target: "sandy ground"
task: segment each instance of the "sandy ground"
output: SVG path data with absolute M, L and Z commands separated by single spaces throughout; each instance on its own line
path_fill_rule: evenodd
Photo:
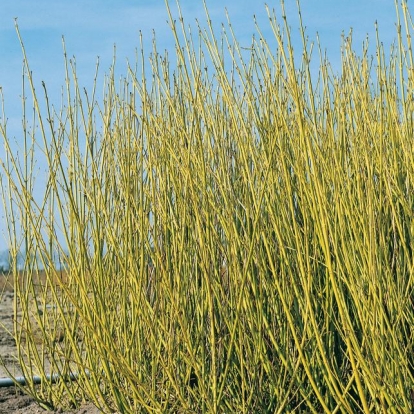
M 91 404 L 85 404 L 80 408 L 76 410 L 64 411 L 65 410 L 47 411 L 38 406 L 34 400 L 31 397 L 12 387 L 13 388 L 0 388 L 0 414 L 7 414 L 11 413 L 22 414 L 38 414 L 57 413 L 64 414 L 68 413 L 77 414 L 97 414 L 101 412 Z
M 12 285 L 12 281 L 7 277 L 0 273 L 0 354 L 3 361 L 15 376 L 22 375 L 13 357 L 16 352 L 15 342 L 6 331 L 11 330 L 13 326 L 13 305 L 14 297 Z M 31 414 L 50 413 L 37 405 L 33 398 L 25 394 L 16 387 L 0 387 L 0 414 L 19 413 Z M 97 414 L 102 412 L 91 404 L 85 404 L 80 409 L 68 411 L 58 410 L 53 412 L 62 414 L 66 413 L 79 414 Z M 1 365 L 0 368 L 0 378 L 8 377 L 7 373 Z

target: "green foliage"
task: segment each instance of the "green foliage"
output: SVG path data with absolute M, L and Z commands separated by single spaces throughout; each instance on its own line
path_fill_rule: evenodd
M 14 328 L 24 373 L 43 372 L 47 360 L 53 373 L 80 372 L 79 381 L 28 387 L 38 400 L 51 406 L 75 404 L 86 397 L 104 411 L 137 412 L 396 412 L 411 412 L 414 386 L 414 291 L 414 239 L 413 65 L 410 37 L 411 20 L 404 2 L 402 10 L 406 36 L 398 25 L 398 47 L 392 50 L 388 63 L 378 37 L 374 77 L 365 44 L 362 58 L 353 51 L 350 37 L 343 40 L 342 71 L 336 76 L 320 51 L 320 74 L 311 77 L 310 50 L 302 26 L 303 53 L 300 65 L 294 60 L 288 25 L 283 11 L 282 27 L 271 10 L 268 17 L 279 48 L 273 53 L 263 36 L 252 41 L 251 51 L 242 50 L 231 31 L 218 42 L 211 28 L 199 29 L 196 45 L 181 18 L 170 26 L 176 41 L 176 66 L 154 49 L 150 62 L 152 78 L 145 77 L 144 52 L 140 55 L 141 71 L 130 67 L 126 78 L 116 87 L 113 69 L 105 81 L 105 97 L 99 106 L 95 101 L 95 86 L 90 96 L 79 89 L 74 66 L 67 62 L 66 89 L 61 110 L 55 112 L 46 98 L 46 113 L 41 111 L 26 58 L 24 72 L 32 93 L 39 130 L 27 139 L 25 168 L 21 168 L 11 150 L 3 167 L 13 206 L 8 208 L 10 223 L 23 222 L 27 251 L 50 264 L 53 252 L 69 250 L 65 273 L 47 266 L 45 284 L 38 285 L 36 264 L 27 263 L 25 284 L 15 284 L 22 313 Z M 41 204 L 32 199 L 34 153 L 39 144 L 47 157 L 50 172 Z M 53 310 L 38 313 L 32 308 L 51 304 Z

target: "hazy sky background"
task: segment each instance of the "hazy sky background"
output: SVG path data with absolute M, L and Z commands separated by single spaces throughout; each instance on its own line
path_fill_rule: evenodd
M 64 64 L 62 48 L 62 35 L 64 35 L 68 57 L 76 56 L 78 78 L 81 87 L 91 88 L 98 55 L 100 59 L 100 75 L 97 86 L 102 89 L 104 75 L 111 63 L 115 44 L 116 48 L 118 75 L 126 74 L 126 61 L 135 62 L 135 50 L 139 45 L 139 30 L 142 31 L 147 54 L 151 52 L 152 31 L 155 30 L 159 51 L 169 50 L 172 57 L 174 45 L 170 30 L 166 22 L 168 18 L 164 0 L 2 0 L 0 15 L 0 84 L 4 97 L 8 139 L 21 141 L 21 101 L 22 55 L 15 28 L 16 17 L 25 46 L 37 90 L 41 92 L 41 81 L 45 82 L 52 102 L 59 106 L 61 88 L 64 84 Z M 339 70 L 341 33 L 348 34 L 352 26 L 354 48 L 359 52 L 368 33 L 371 40 L 371 51 L 375 52 L 375 21 L 378 22 L 381 39 L 388 50 L 396 35 L 395 25 L 396 19 L 394 0 L 302 0 L 301 5 L 303 21 L 310 39 L 315 40 L 318 31 L 322 46 L 327 52 L 334 69 Z M 272 36 L 263 0 L 206 0 L 215 29 L 219 31 L 222 23 L 226 22 L 225 8 L 227 8 L 236 35 L 242 46 L 249 46 L 255 29 L 253 18 L 255 14 L 265 38 L 271 40 Z M 202 0 L 181 0 L 181 6 L 186 24 L 195 28 L 196 17 L 204 26 L 205 16 Z M 288 20 L 291 26 L 294 46 L 297 51 L 302 47 L 298 27 L 296 0 L 285 0 Z M 3 207 L 0 205 L 0 250 L 6 247 L 2 233 L 5 229 Z M 268 0 L 269 8 L 275 8 L 277 16 L 281 15 L 280 2 Z M 0 157 L 4 157 L 3 139 L 0 135 Z M 175 1 L 170 1 L 173 13 L 177 15 Z

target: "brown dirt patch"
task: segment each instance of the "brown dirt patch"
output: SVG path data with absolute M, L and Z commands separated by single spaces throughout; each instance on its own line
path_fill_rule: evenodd
M 3 361 L 16 377 L 22 374 L 15 359 L 16 351 L 15 342 L 8 332 L 13 330 L 14 305 L 13 276 L 0 273 L 0 355 Z M 37 414 L 50 412 L 45 410 L 36 404 L 35 400 L 18 388 L 14 387 L 4 387 L 0 389 L 0 414 L 12 413 L 21 414 Z M 80 408 L 75 410 L 65 411 L 62 410 L 52 411 L 52 413 L 93 414 L 97 414 L 101 411 L 91 404 L 85 404 Z M 0 378 L 4 378 L 9 376 L 3 367 L 0 365 Z M 43 272 L 38 275 L 39 283 L 45 283 L 45 276 Z M 24 283 L 24 275 L 21 273 L 21 282 Z M 65 277 L 65 275 L 60 276 Z

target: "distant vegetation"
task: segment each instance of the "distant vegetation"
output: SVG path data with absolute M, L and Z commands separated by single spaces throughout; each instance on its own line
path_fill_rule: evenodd
M 18 271 L 23 271 L 27 267 L 27 263 L 31 261 L 26 255 L 24 251 L 13 254 L 8 249 L 6 250 L 0 251 L 0 273 L 7 273 L 12 271 L 14 267 Z M 59 257 L 55 254 L 52 258 L 53 261 L 49 263 L 47 259 L 43 259 L 39 257 L 33 258 L 32 256 L 32 261 L 37 263 L 36 266 L 39 270 L 43 268 L 44 265 L 48 266 L 52 266 L 56 268 L 56 270 L 61 270 L 66 267 L 67 261 L 67 257 L 66 255 Z
M 30 257 L 40 257 L 46 270 L 46 283 L 38 283 L 36 262 L 25 260 L 25 284 L 15 283 L 20 306 L 14 334 L 26 376 L 50 374 L 43 369 L 49 363 L 53 374 L 79 373 L 78 381 L 25 387 L 44 407 L 71 406 L 86 398 L 107 412 L 137 413 L 141 412 L 282 413 L 289 412 L 404 413 L 414 410 L 414 290 L 414 152 L 412 23 L 405 1 L 399 9 L 396 43 L 388 58 L 377 35 L 375 56 L 369 57 L 367 42 L 360 57 L 353 50 L 351 36 L 343 39 L 341 71 L 335 74 L 316 43 L 312 58 L 320 60 L 319 76 L 312 76 L 310 69 L 311 47 L 302 28 L 302 60 L 295 60 L 286 15 L 267 11 L 278 49 L 270 49 L 259 28 L 250 50 L 241 49 L 229 26 L 219 39 L 210 26 L 189 32 L 180 16 L 170 16 L 171 34 L 176 40 L 176 56 L 159 55 L 155 45 L 149 61 L 143 52 L 118 85 L 112 69 L 106 79 L 104 100 L 95 103 L 95 87 L 86 93 L 78 84 L 74 65 L 68 60 L 62 108 L 55 108 L 49 102 L 46 87 L 42 93 L 35 89 L 23 46 L 26 88 L 33 94 L 37 131 L 26 134 L 25 160 L 11 153 L 4 125 L 2 130 L 9 159 L 2 161 L 3 186 L 10 225 L 12 252 L 24 245 Z M 43 150 L 49 164 L 49 176 L 41 203 L 32 198 L 34 158 Z M 62 255 L 68 245 L 66 273 L 48 265 L 56 252 Z M 13 238 L 16 221 L 24 227 L 24 241 Z M 39 101 L 45 99 L 46 109 L 41 111 Z

